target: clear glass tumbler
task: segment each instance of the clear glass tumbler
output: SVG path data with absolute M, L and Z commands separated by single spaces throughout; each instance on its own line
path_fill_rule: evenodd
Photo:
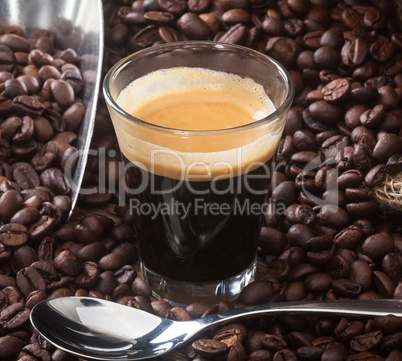
M 106 74 L 103 90 L 124 161 L 125 180 L 129 197 L 127 201 L 133 216 L 138 243 L 143 279 L 150 284 L 155 296 L 181 305 L 196 302 L 216 303 L 223 299 L 233 299 L 255 277 L 257 245 L 263 213 L 269 199 L 268 189 L 272 170 L 271 160 L 280 140 L 287 113 L 295 94 L 290 75 L 282 65 L 266 55 L 244 47 L 213 42 L 179 42 L 160 45 L 137 52 L 121 60 Z M 193 82 L 199 72 L 205 75 L 196 83 L 205 90 L 214 84 L 218 89 L 222 73 L 234 75 L 234 79 L 253 79 L 275 107 L 249 124 L 222 129 L 190 130 L 152 124 L 132 115 L 130 110 L 131 104 L 140 104 L 145 93 L 152 96 L 176 91 L 177 86 Z M 118 96 L 134 81 L 131 100 L 123 106 Z M 171 77 L 143 78 L 147 75 L 162 70 Z M 239 91 L 236 106 L 248 101 Z M 183 69 L 172 78 L 171 68 Z M 190 112 L 185 118 L 192 118 L 195 114 Z M 194 95 L 194 102 L 201 101 Z M 217 98 L 226 94 L 226 89 Z

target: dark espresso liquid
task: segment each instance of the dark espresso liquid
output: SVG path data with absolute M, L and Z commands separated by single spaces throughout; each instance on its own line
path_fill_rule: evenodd
M 270 180 L 269 162 L 248 173 L 235 177 L 213 181 L 182 181 L 150 173 L 124 159 L 128 165 L 126 172 L 126 183 L 135 195 L 131 195 L 130 204 L 136 230 L 139 235 L 139 249 L 143 264 L 151 271 L 177 281 L 192 282 L 203 282 L 216 281 L 231 277 L 245 270 L 255 259 L 257 243 L 264 205 L 268 196 L 267 191 Z M 141 192 L 134 191 L 141 188 Z
M 251 126 L 259 119 L 263 119 L 276 109 L 262 86 L 251 79 L 203 68 L 180 67 L 158 70 L 135 80 L 122 90 L 117 100 L 120 106 L 135 117 L 158 127 L 149 126 L 123 118 L 116 128 L 120 147 L 124 155 L 126 183 L 130 191 L 130 206 L 137 232 L 144 277 L 159 296 L 185 303 L 200 299 L 212 301 L 208 298 L 220 295 L 235 295 L 254 275 L 255 258 L 264 202 L 267 198 L 269 174 L 266 163 L 273 155 L 280 138 L 279 132 L 273 130 L 269 122 Z M 181 131 L 170 131 L 164 128 L 176 129 Z

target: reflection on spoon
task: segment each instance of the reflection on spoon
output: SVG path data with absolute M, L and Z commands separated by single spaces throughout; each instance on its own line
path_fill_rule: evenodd
M 103 360 L 140 360 L 159 356 L 183 346 L 186 342 L 207 329 L 217 325 L 239 319 L 270 315 L 274 316 L 284 314 L 290 315 L 305 314 L 349 316 L 384 316 L 390 314 L 402 317 L 402 300 L 353 300 L 290 302 L 251 306 L 214 314 L 195 320 L 182 322 L 161 318 L 147 312 L 105 300 L 85 297 L 63 297 L 44 301 L 35 306 L 31 313 L 31 322 L 39 333 L 46 339 L 61 349 L 81 357 Z

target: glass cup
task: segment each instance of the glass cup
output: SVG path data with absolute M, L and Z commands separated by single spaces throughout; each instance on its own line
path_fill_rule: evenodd
M 103 91 L 124 160 L 124 171 L 128 204 L 134 220 L 134 227 L 138 241 L 142 276 L 151 287 L 155 297 L 181 305 L 197 302 L 217 303 L 223 299 L 234 299 L 245 286 L 255 278 L 257 258 L 257 244 L 264 211 L 269 201 L 270 176 L 273 171 L 271 161 L 280 140 L 288 110 L 294 97 L 294 89 L 290 75 L 278 62 L 259 52 L 240 46 L 210 42 L 187 41 L 160 45 L 142 50 L 123 59 L 113 66 L 105 77 Z M 220 81 L 219 72 L 234 74 L 239 77 L 252 79 L 260 86 L 276 108 L 250 124 L 215 130 L 186 130 L 151 124 L 131 115 L 127 106 L 122 106 L 118 98 L 122 90 L 134 81 L 132 103 L 141 103 L 143 94 L 163 94 L 170 91 L 174 92 L 177 85 L 195 78 L 199 69 L 208 70 L 210 77 L 203 77 L 206 88 Z M 179 81 L 157 77 L 141 83 L 143 77 L 153 72 L 170 68 L 186 69 Z M 248 101 L 240 96 L 240 102 Z

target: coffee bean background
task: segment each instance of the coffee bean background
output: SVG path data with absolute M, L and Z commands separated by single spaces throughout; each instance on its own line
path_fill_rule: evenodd
M 175 320 L 188 320 L 231 308 L 268 302 L 311 300 L 402 298 L 402 232 L 401 215 L 388 212 L 375 202 L 371 188 L 382 183 L 386 175 L 401 172 L 402 134 L 402 31 L 394 2 L 384 0 L 104 0 L 105 39 L 104 72 L 129 53 L 161 43 L 182 40 L 214 40 L 254 48 L 282 62 L 290 72 L 295 84 L 296 94 L 275 159 L 277 167 L 272 184 L 272 203 L 265 214 L 259 245 L 259 265 L 257 279 L 243 290 L 236 301 L 225 300 L 216 305 L 197 303 L 184 308 L 154 299 L 138 271 L 138 257 L 131 215 L 127 206 L 117 205 L 120 156 L 112 125 L 101 94 L 98 106 L 92 148 L 108 157 L 102 164 L 96 156 L 89 157 L 83 187 L 97 192 L 82 196 L 73 216 L 68 222 L 70 186 L 62 173 L 68 157 L 75 152 L 76 132 L 86 108 L 79 96 L 84 81 L 79 69 L 80 58 L 73 49 L 54 49 L 54 35 L 44 30 L 27 35 L 17 25 L 0 28 L 0 361 L 74 361 L 79 359 L 57 349 L 35 333 L 29 322 L 29 313 L 34 305 L 47 298 L 76 295 L 104 298 Z M 274 319 L 264 318 L 229 324 L 208 332 L 168 359 L 173 360 L 260 360 L 387 361 L 402 360 L 402 319 L 393 316 L 362 319 L 311 316 L 305 317 L 282 316 Z

